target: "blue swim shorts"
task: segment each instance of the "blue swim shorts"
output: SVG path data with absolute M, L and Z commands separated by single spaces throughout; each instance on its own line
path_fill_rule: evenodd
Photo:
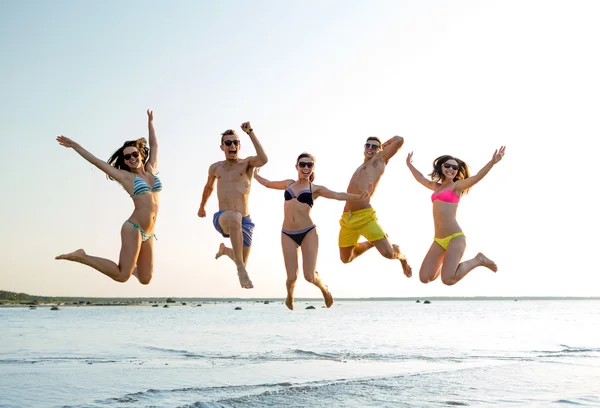
M 243 245 L 245 247 L 251 247 L 252 243 L 252 236 L 255 225 L 252 221 L 250 215 L 242 217 L 242 223 Z M 224 237 L 228 238 L 230 235 L 224 234 L 219 223 L 219 218 L 224 211 L 220 210 L 214 214 L 213 219 L 213 224 L 216 230 Z

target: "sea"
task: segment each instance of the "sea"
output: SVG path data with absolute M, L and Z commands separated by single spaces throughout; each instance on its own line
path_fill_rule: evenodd
M 432 300 L 428 303 L 411 300 L 339 300 L 328 310 L 317 300 L 297 301 L 293 312 L 277 301 L 236 300 L 229 302 L 197 302 L 125 306 L 64 306 L 55 311 L 48 307 L 0 307 L 0 407 L 196 407 L 209 408 L 316 407 L 600 407 L 600 300 L 515 300 Z

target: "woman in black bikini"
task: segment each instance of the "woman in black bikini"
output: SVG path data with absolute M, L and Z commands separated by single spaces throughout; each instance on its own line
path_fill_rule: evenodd
M 327 307 L 331 307 L 334 301 L 331 294 L 320 278 L 316 268 L 318 249 L 318 235 L 314 224 L 310 217 L 310 213 L 314 199 L 321 197 L 343 201 L 350 200 L 365 200 L 370 194 L 370 190 L 365 191 L 362 195 L 336 192 L 330 190 L 323 186 L 313 184 L 315 158 L 307 153 L 302 153 L 297 159 L 296 167 L 298 174 L 298 180 L 269 181 L 258 174 L 259 168 L 255 168 L 254 177 L 259 183 L 268 188 L 280 190 L 285 190 L 284 217 L 282 232 L 282 248 L 287 275 L 286 285 L 287 291 L 286 306 L 293 311 L 293 294 L 298 274 L 298 249 L 302 248 L 303 270 L 305 279 L 316 286 L 321 290 Z

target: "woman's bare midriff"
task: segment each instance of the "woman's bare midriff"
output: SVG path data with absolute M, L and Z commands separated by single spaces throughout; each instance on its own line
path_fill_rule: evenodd
M 286 230 L 293 231 L 301 230 L 310 227 L 314 224 L 310 216 L 310 208 L 307 204 L 298 202 L 298 201 L 294 199 L 285 202 L 284 207 L 284 219 L 282 228 Z
M 158 192 L 150 192 L 136 196 L 133 199 L 135 207 L 133 212 L 129 218 L 130 221 L 139 225 L 139 227 L 147 233 L 152 233 L 155 225 L 159 204 Z
M 458 204 L 442 202 L 442 201 L 437 200 L 433 202 L 433 215 L 434 221 L 435 237 L 439 238 L 443 238 L 458 232 L 463 232 L 456 220 L 456 216 Z

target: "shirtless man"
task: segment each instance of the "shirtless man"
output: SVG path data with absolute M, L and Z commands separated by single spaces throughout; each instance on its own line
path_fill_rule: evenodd
M 400 260 L 404 273 L 408 277 L 412 277 L 412 271 L 398 245 L 391 244 L 378 222 L 375 212 L 370 203 L 372 195 L 363 200 L 347 201 L 340 222 L 339 245 L 341 262 L 349 263 L 372 247 L 376 247 L 382 256 L 389 259 L 396 259 Z M 389 160 L 396 154 L 403 144 L 404 140 L 401 136 L 395 136 L 382 144 L 378 137 L 368 137 L 364 149 L 364 162 L 354 173 L 347 189 L 347 193 L 359 194 L 372 184 L 375 190 Z M 368 241 L 358 243 L 359 236 L 364 236 Z
M 199 217 L 206 217 L 205 206 L 214 188 L 215 181 L 217 181 L 217 194 L 220 210 L 213 215 L 213 224 L 216 230 L 224 237 L 230 237 L 232 248 L 226 247 L 222 242 L 215 257 L 216 259 L 226 254 L 236 264 L 239 280 L 242 288 L 251 289 L 253 285 L 246 270 L 246 266 L 251 248 L 254 225 L 250 217 L 248 209 L 248 200 L 254 168 L 261 167 L 267 163 L 268 159 L 266 154 L 253 131 L 249 122 L 244 122 L 241 127 L 243 131 L 248 134 L 258 155 L 241 159 L 237 156 L 242 145 L 234 130 L 229 129 L 222 133 L 220 149 L 225 153 L 225 160 L 214 163 L 209 167 L 208 179 L 203 191 L 202 199 L 198 213 Z

